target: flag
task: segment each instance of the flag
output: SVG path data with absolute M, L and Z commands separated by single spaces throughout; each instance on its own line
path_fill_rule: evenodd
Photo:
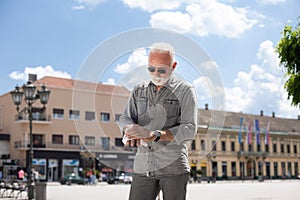
M 256 141 L 257 145 L 260 145 L 260 133 L 259 124 L 259 120 L 257 119 L 255 119 L 255 127 Z
M 250 120 L 248 124 L 247 139 L 247 143 L 248 145 L 252 144 L 252 124 Z
M 240 145 L 242 142 L 242 129 L 243 117 L 240 117 L 240 126 L 238 136 L 238 141 Z
M 268 145 L 270 144 L 270 131 L 269 133 L 270 127 L 270 121 L 268 121 L 267 127 L 265 135 L 265 144 Z

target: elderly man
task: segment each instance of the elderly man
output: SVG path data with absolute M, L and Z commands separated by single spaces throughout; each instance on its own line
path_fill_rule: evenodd
M 134 163 L 134 174 L 129 197 L 130 200 L 154 200 L 161 189 L 164 200 L 182 200 L 186 198 L 186 187 L 188 182 L 190 169 L 188 162 L 187 142 L 193 139 L 196 133 L 197 111 L 195 90 L 190 84 L 176 78 L 173 73 L 178 63 L 174 61 L 174 49 L 170 44 L 164 43 L 155 43 L 150 47 L 150 51 L 148 57 L 148 69 L 151 79 L 137 85 L 132 92 L 128 104 L 124 113 L 120 118 L 118 123 L 124 134 L 124 139 L 125 143 L 132 146 L 137 144 L 138 148 Z

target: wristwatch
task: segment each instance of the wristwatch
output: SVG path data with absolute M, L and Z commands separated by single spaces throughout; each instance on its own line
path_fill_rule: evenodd
M 154 132 L 153 130 L 153 136 L 155 136 L 157 137 L 153 140 L 156 142 L 158 142 L 159 141 L 162 134 L 159 130 L 155 130 Z

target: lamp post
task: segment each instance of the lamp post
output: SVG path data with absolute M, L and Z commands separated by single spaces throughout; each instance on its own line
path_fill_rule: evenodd
M 32 104 L 38 99 L 40 99 L 40 101 L 44 108 L 48 101 L 50 93 L 50 90 L 46 89 L 46 86 L 42 85 L 41 90 L 36 91 L 36 87 L 37 86 L 33 85 L 29 80 L 25 86 L 25 83 L 22 87 L 22 90 L 20 90 L 20 87 L 16 86 L 14 91 L 10 93 L 13 101 L 16 106 L 17 111 L 19 111 L 19 106 L 21 105 L 23 96 L 24 94 L 24 99 L 27 105 L 27 106 L 24 111 L 28 114 L 29 120 L 29 128 L 30 146 L 28 162 L 27 166 L 28 180 L 27 178 L 28 194 L 28 199 L 31 200 L 35 198 L 35 194 L 34 192 L 35 190 L 33 172 L 32 168 L 33 154 L 33 144 L 32 123 Z

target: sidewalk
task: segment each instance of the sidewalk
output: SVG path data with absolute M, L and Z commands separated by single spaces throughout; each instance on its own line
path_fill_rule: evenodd
M 232 181 L 218 181 L 215 183 L 208 183 L 203 181 L 202 183 L 192 183 L 188 184 L 187 193 L 187 200 L 197 200 L 201 199 L 210 200 L 220 199 L 225 200 L 251 200 L 258 199 L 281 200 L 283 199 L 296 200 L 300 199 L 300 179 L 296 180 L 266 180 L 262 182 L 255 180 L 240 181 L 236 180 Z M 77 200 L 95 200 L 100 199 L 127 200 L 130 189 L 130 184 L 117 184 L 111 185 L 104 182 L 99 182 L 96 186 L 84 185 L 78 185 L 74 184 L 70 186 L 61 184 L 57 182 L 48 182 L 46 192 L 47 200 L 64 200 L 68 199 Z M 11 200 L 16 198 L 0 198 L 0 200 Z M 20 199 L 26 199 L 23 194 L 23 198 L 17 198 Z

